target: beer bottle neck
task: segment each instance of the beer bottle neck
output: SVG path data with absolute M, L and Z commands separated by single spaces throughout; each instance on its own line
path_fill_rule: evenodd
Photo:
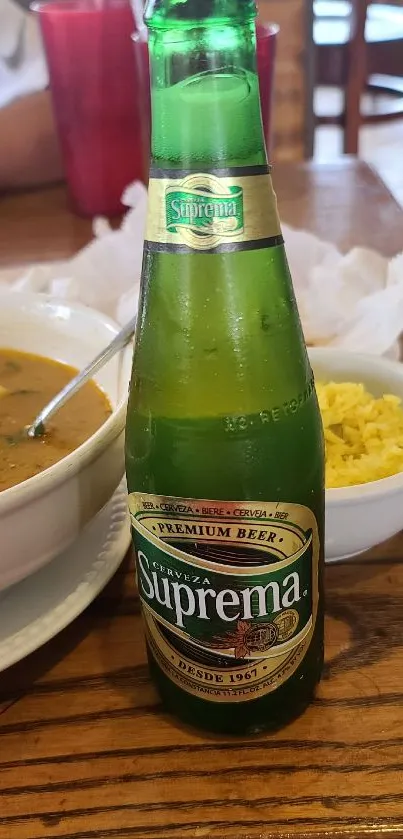
M 228 21 L 244 21 L 254 19 L 256 15 L 256 5 L 255 0 L 148 0 L 146 7 L 145 18 L 147 22 L 151 22 L 153 27 L 164 26 L 169 22 L 177 21 L 181 25 L 193 26 L 204 21 L 211 25 Z
M 249 0 L 153 0 L 146 13 L 146 21 L 149 28 L 149 47 L 151 67 L 152 102 L 152 166 L 162 169 L 207 169 L 263 165 L 267 163 L 261 117 L 259 87 L 256 62 L 255 3 Z

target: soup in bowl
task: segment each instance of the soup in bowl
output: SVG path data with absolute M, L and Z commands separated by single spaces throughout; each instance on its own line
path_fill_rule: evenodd
M 56 414 L 49 422 L 43 435 L 32 439 L 26 435 L 24 429 L 31 424 L 42 408 L 79 372 L 70 366 L 46 357 L 0 347 L 0 492 L 25 481 L 48 468 L 79 447 L 105 422 L 112 412 L 112 407 L 105 393 L 92 381 L 85 384 Z
M 33 420 L 41 408 L 81 369 L 116 336 L 119 328 L 105 316 L 86 307 L 55 300 L 43 295 L 0 292 L 0 545 L 0 590 L 22 579 L 48 562 L 75 541 L 84 527 L 108 502 L 124 475 L 124 429 L 131 360 L 131 346 L 116 356 L 53 417 L 44 437 L 31 441 L 23 435 L 24 426 Z

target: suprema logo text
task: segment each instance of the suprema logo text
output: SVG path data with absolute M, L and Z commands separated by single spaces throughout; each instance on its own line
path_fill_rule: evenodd
M 184 628 L 184 618 L 197 618 L 208 622 L 217 618 L 225 622 L 231 622 L 249 620 L 259 617 L 275 615 L 284 609 L 288 609 L 300 601 L 304 593 L 301 590 L 300 577 L 298 571 L 292 571 L 280 582 L 273 580 L 266 585 L 257 585 L 237 591 L 228 588 L 217 591 L 210 587 L 210 580 L 204 577 L 199 588 L 192 588 L 185 583 L 171 580 L 166 576 L 159 576 L 157 572 L 150 569 L 150 563 L 144 552 L 138 551 L 139 582 L 142 596 L 150 602 L 155 601 L 173 612 L 174 623 L 180 628 Z
M 204 174 L 196 174 L 188 176 L 177 184 L 168 186 L 165 193 L 166 215 L 166 228 L 172 234 L 176 234 L 183 243 L 196 250 L 204 250 L 213 248 L 223 241 L 238 240 L 244 230 L 244 208 L 242 187 L 235 185 L 228 185 L 215 176 Z

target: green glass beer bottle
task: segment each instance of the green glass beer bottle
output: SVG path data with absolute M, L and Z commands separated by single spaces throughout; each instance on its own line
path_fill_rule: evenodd
M 320 677 L 323 659 L 323 615 L 322 582 L 324 509 L 324 453 L 321 420 L 283 244 L 263 137 L 256 63 L 255 6 L 254 0 L 150 0 L 144 17 L 148 26 L 152 87 L 152 145 L 147 224 L 137 330 L 126 427 L 126 468 L 138 582 L 151 673 L 166 708 L 188 723 L 210 730 L 243 735 L 281 726 L 304 710 Z

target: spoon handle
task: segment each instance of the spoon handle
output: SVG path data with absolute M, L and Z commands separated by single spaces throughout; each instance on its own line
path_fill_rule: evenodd
M 37 416 L 33 422 L 25 431 L 30 438 L 40 436 L 45 432 L 45 423 L 101 368 L 118 352 L 124 348 L 130 341 L 135 333 L 136 321 L 135 316 L 118 334 L 107 347 L 103 350 L 81 371 L 53 398 Z

